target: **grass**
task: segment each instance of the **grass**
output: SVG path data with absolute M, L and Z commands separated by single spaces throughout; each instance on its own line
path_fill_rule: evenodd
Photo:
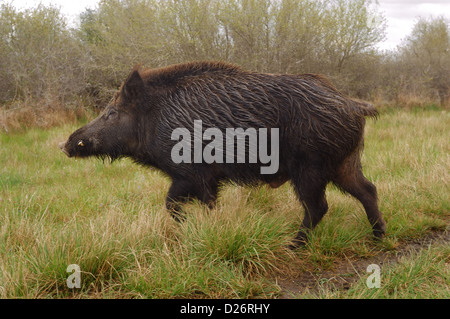
M 189 217 L 181 226 L 174 222 L 164 208 L 165 195 L 171 182 L 158 171 L 137 166 L 128 159 L 109 164 L 96 159 L 82 160 L 68 159 L 58 148 L 58 143 L 66 138 L 77 126 L 70 124 L 44 130 L 36 128 L 23 132 L 0 135 L 0 298 L 277 298 L 281 290 L 272 274 L 294 275 L 304 271 L 332 270 L 337 263 L 348 258 L 361 260 L 394 250 L 403 242 L 420 238 L 436 230 L 445 230 L 449 222 L 450 118 L 448 111 L 433 108 L 424 110 L 394 110 L 383 113 L 377 121 L 369 120 L 366 129 L 366 145 L 363 161 L 365 173 L 377 186 L 382 210 L 387 224 L 387 237 L 381 242 L 373 242 L 369 224 L 360 203 L 331 186 L 326 189 L 330 210 L 311 236 L 307 246 L 292 253 L 286 248 L 300 224 L 303 212 L 289 184 L 273 190 L 265 186 L 250 188 L 227 185 L 222 188 L 217 208 L 210 210 L 196 202 L 185 206 Z M 383 269 L 381 289 L 371 290 L 365 286 L 366 273 L 348 290 L 324 290 L 316 294 L 305 293 L 297 296 L 305 298 L 449 298 L 449 247 L 439 245 L 404 257 L 396 264 Z M 69 264 L 79 264 L 81 271 L 81 289 L 69 289 L 66 284 Z
M 5 105 L 1 105 L 0 110 L 0 133 L 4 132 L 9 133 L 21 131 L 25 131 L 27 128 L 34 127 L 42 129 L 46 129 L 61 125 L 65 123 L 75 123 L 80 120 L 92 117 L 93 113 L 89 107 L 84 106 L 88 104 L 80 98 L 75 101 L 68 104 L 61 103 L 59 97 L 47 96 L 47 98 L 40 99 L 30 98 L 23 101 L 17 100 Z
M 364 274 L 354 285 L 347 290 L 337 289 L 332 285 L 326 286 L 321 290 L 319 294 L 306 294 L 301 297 L 306 298 L 328 298 L 379 299 L 450 299 L 450 269 L 449 265 L 450 261 L 450 251 L 448 243 L 435 245 L 437 247 L 428 247 L 420 251 L 416 251 L 412 250 L 407 256 L 402 256 L 396 264 L 381 268 L 380 275 L 380 288 L 368 288 L 366 281 L 371 273 Z

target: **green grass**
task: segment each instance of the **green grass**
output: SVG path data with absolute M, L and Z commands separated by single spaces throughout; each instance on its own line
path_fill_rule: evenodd
M 366 281 L 372 272 L 362 275 L 358 281 L 347 290 L 337 289 L 332 285 L 326 286 L 317 294 L 306 294 L 301 297 L 306 298 L 341 298 L 364 299 L 372 299 L 376 298 L 385 299 L 436 299 L 434 298 L 446 299 L 450 299 L 450 269 L 449 265 L 450 261 L 450 247 L 447 243 L 435 245 L 437 247 L 428 247 L 420 251 L 411 250 L 408 255 L 401 257 L 396 264 L 380 267 L 380 288 L 368 288 Z
M 369 258 L 395 249 L 404 241 L 420 238 L 435 230 L 444 230 L 449 223 L 450 113 L 439 109 L 391 111 L 381 115 L 378 121 L 368 120 L 366 131 L 366 144 L 363 160 L 365 174 L 377 185 L 382 210 L 387 224 L 387 237 L 381 242 L 373 242 L 369 224 L 360 203 L 331 186 L 326 190 L 330 210 L 311 235 L 309 244 L 293 253 L 286 248 L 300 224 L 303 212 L 289 184 L 273 190 L 267 187 L 249 188 L 228 185 L 223 188 L 216 208 L 210 210 L 197 203 L 186 204 L 187 221 L 180 225 L 174 222 L 163 207 L 170 181 L 159 172 L 138 166 L 129 160 L 121 160 L 111 164 L 95 159 L 82 160 L 68 159 L 58 148 L 58 143 L 66 139 L 76 127 L 69 125 L 47 130 L 31 129 L 22 133 L 0 134 L 0 297 L 7 298 L 276 298 L 281 293 L 273 274 L 295 275 L 303 271 L 333 270 L 335 264 L 348 258 L 353 260 Z M 366 273 L 349 290 L 325 291 L 313 295 L 306 293 L 298 297 L 363 298 L 449 298 L 448 246 L 430 248 L 404 257 L 400 262 L 383 269 L 382 288 L 370 291 L 365 285 Z M 69 264 L 78 264 L 82 272 L 80 289 L 69 289 L 66 284 Z

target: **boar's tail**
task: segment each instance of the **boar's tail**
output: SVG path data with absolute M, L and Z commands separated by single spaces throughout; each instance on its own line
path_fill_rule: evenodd
M 378 118 L 379 113 L 375 106 L 373 104 L 363 101 L 354 101 L 355 103 L 355 108 L 357 108 L 357 111 L 363 115 L 364 116 L 372 117 L 374 118 Z

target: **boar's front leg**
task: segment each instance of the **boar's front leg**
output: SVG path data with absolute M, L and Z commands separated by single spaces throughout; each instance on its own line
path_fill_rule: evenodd
M 181 205 L 191 200 L 197 199 L 211 208 L 214 207 L 217 196 L 218 189 L 217 184 L 209 185 L 196 184 L 190 181 L 184 180 L 174 179 L 168 193 L 166 200 L 166 208 L 174 219 L 178 222 L 183 222 L 185 218 Z

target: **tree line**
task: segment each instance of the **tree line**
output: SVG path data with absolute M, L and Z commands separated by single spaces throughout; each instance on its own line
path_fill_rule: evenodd
M 67 18 L 56 7 L 39 5 L 34 8 L 20 11 L 10 4 L 2 4 L 0 10 L 0 103 L 5 106 L 17 101 L 37 100 L 54 101 L 66 106 L 82 101 L 102 107 L 136 64 L 151 68 L 195 60 L 221 60 L 235 63 L 249 70 L 274 73 L 319 73 L 329 76 L 336 86 L 346 94 L 378 103 L 398 106 L 434 104 L 449 105 L 450 73 L 450 22 L 442 17 L 418 19 L 412 31 L 395 50 L 381 52 L 376 46 L 385 38 L 386 20 L 374 1 L 367 0 L 109 0 L 100 2 L 96 9 L 88 9 L 82 13 L 76 26 L 69 25 Z

